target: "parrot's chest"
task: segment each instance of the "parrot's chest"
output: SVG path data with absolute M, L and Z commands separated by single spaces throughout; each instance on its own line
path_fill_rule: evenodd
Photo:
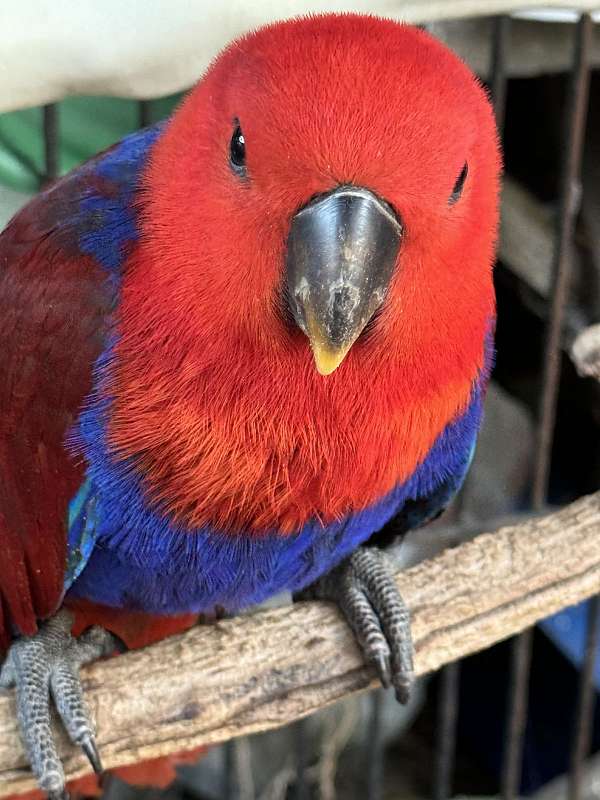
M 130 472 L 102 485 L 94 479 L 99 469 L 94 463 L 88 471 L 88 479 L 71 505 L 69 545 L 70 555 L 66 585 L 71 593 L 98 603 L 160 614 L 172 614 L 212 610 L 216 605 L 232 611 L 255 604 L 283 590 L 298 591 L 326 573 L 380 529 L 405 506 L 407 501 L 430 497 L 451 476 L 460 484 L 468 466 L 481 416 L 482 386 L 478 385 L 465 412 L 445 428 L 426 457 L 409 478 L 375 503 L 325 525 L 317 518 L 309 519 L 298 532 L 290 534 L 273 531 L 262 534 L 222 532 L 205 525 L 191 531 L 181 528 L 146 502 L 143 489 Z
M 218 606 L 233 611 L 255 604 L 283 590 L 296 591 L 311 583 L 339 562 L 391 518 L 402 504 L 399 497 L 390 495 L 374 507 L 323 528 L 318 521 L 310 522 L 296 535 L 234 536 L 206 530 L 190 534 L 179 534 L 169 541 L 162 541 L 153 551 L 143 548 L 143 555 L 124 548 L 119 536 L 99 536 L 84 566 L 80 555 L 85 549 L 77 547 L 70 563 L 78 562 L 83 566 L 78 577 L 72 572 L 72 594 L 103 604 L 164 614 L 209 611 Z M 147 539 L 140 532 L 140 540 Z

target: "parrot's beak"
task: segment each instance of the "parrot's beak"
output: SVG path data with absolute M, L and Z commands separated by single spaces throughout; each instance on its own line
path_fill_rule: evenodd
M 383 303 L 396 264 L 403 226 L 390 206 L 367 189 L 351 186 L 341 186 L 333 191 L 317 197 L 296 213 L 292 221 L 287 250 L 287 289 L 292 313 L 297 324 L 309 338 L 318 371 L 325 376 L 332 373 L 340 364 L 375 312 Z

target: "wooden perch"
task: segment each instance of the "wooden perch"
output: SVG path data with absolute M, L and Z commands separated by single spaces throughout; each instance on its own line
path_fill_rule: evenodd
M 191 630 L 143 650 L 92 665 L 83 670 L 85 694 L 98 722 L 98 742 L 105 764 L 109 768 L 287 724 L 355 691 L 374 685 L 372 671 L 364 666 L 349 630 L 333 605 L 312 602 L 263 611 Z M 412 611 L 417 674 L 423 674 L 519 632 L 544 617 L 600 591 L 600 491 L 550 515 L 486 534 L 398 575 L 398 583 Z M 17 734 L 12 696 L 0 698 L 0 796 L 32 788 L 33 784 Z M 62 738 L 61 745 L 69 778 L 84 773 L 87 767 L 82 757 Z

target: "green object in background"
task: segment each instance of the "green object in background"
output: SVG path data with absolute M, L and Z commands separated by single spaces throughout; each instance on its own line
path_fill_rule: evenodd
M 58 103 L 58 162 L 60 174 L 64 174 L 79 164 L 138 128 L 140 123 L 140 105 L 139 101 L 104 97 L 73 97 Z M 21 110 L 0 115 L 0 184 L 24 192 L 37 192 L 44 175 L 43 109 L 39 108 Z M 168 116 L 183 95 L 179 94 L 151 101 L 146 106 L 151 123 Z

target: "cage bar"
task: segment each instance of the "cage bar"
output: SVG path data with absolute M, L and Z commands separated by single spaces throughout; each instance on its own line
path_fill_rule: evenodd
M 490 71 L 490 89 L 493 101 L 498 131 L 502 132 L 504 125 L 506 106 L 507 72 L 507 62 L 510 36 L 511 20 L 509 16 L 505 15 L 494 18 L 493 26 Z
M 531 660 L 533 644 L 533 629 L 529 629 L 511 642 L 510 671 L 508 698 L 508 716 L 506 724 L 504 759 L 501 780 L 501 795 L 504 800 L 513 800 L 518 796 L 522 769 L 523 752 L 529 689 L 529 683 Z
M 223 744 L 222 790 L 223 800 L 237 800 L 239 792 L 236 777 L 236 763 L 234 747 L 236 742 L 233 738 Z
M 456 740 L 456 730 L 459 708 L 459 698 L 460 660 L 446 665 L 439 671 L 437 688 L 436 729 L 434 747 L 434 762 L 432 792 L 432 800 L 445 800 L 451 796 L 455 762 Z M 468 485 L 464 484 L 445 516 L 449 524 L 459 524 L 462 514 Z
M 48 183 L 56 179 L 59 171 L 58 164 L 58 104 L 54 103 L 43 106 L 43 128 L 44 150 L 44 172 L 41 184 Z
M 436 735 L 434 777 L 434 785 L 432 795 L 433 800 L 446 800 L 452 796 L 452 784 L 455 764 L 456 742 L 456 735 L 459 704 L 460 662 L 453 662 L 445 667 L 440 673 L 438 708 L 438 721 Z
M 368 741 L 365 749 L 366 767 L 366 792 L 367 800 L 382 800 L 383 794 L 384 768 L 384 745 L 382 733 L 382 716 L 384 697 L 382 691 L 371 692 L 370 703 L 370 716 L 368 728 Z
M 452 794 L 452 784 L 455 765 L 456 735 L 459 707 L 460 661 L 443 667 L 439 674 L 434 775 L 432 794 L 433 800 L 447 800 Z M 502 15 L 493 18 L 489 82 L 498 129 L 501 136 L 503 131 L 506 105 L 507 72 L 506 68 L 509 49 L 510 31 L 510 16 Z M 448 520 L 459 523 L 467 489 L 466 485 L 453 503 Z
M 571 755 L 568 796 L 569 800 L 581 800 L 582 794 L 582 782 L 584 762 L 589 753 L 595 701 L 594 688 L 594 674 L 598 650 L 600 643 L 600 594 L 589 601 L 588 610 L 585 654 L 580 679 L 578 700 L 576 710 Z
M 556 230 L 552 296 L 545 346 L 534 474 L 531 499 L 533 511 L 541 511 L 546 501 L 555 424 L 561 362 L 560 340 L 569 288 L 571 272 L 570 251 L 581 192 L 580 183 L 581 162 L 589 92 L 589 59 L 593 26 L 591 15 L 583 14 L 575 29 L 574 55 L 569 84 L 569 103 L 566 119 L 565 149 L 561 170 L 558 223 Z M 511 672 L 507 731 L 502 779 L 502 798 L 512 800 L 518 796 L 521 776 L 533 637 L 533 633 L 530 629 L 512 641 Z
M 560 340 L 571 275 L 572 261 L 570 252 L 581 193 L 580 175 L 589 90 L 589 59 L 593 26 L 591 15 L 583 15 L 576 27 L 574 58 L 569 88 L 564 158 L 561 171 L 559 213 L 555 247 L 554 280 L 544 359 L 541 400 L 539 414 L 538 436 L 532 498 L 532 504 L 535 511 L 541 511 L 546 501 L 560 376 L 561 358 Z
M 142 128 L 146 127 L 150 125 L 152 121 L 152 100 L 140 100 L 138 103 L 138 127 Z
M 304 718 L 295 723 L 296 774 L 294 800 L 309 800 L 310 796 L 307 774 L 310 758 L 309 748 L 308 719 Z

